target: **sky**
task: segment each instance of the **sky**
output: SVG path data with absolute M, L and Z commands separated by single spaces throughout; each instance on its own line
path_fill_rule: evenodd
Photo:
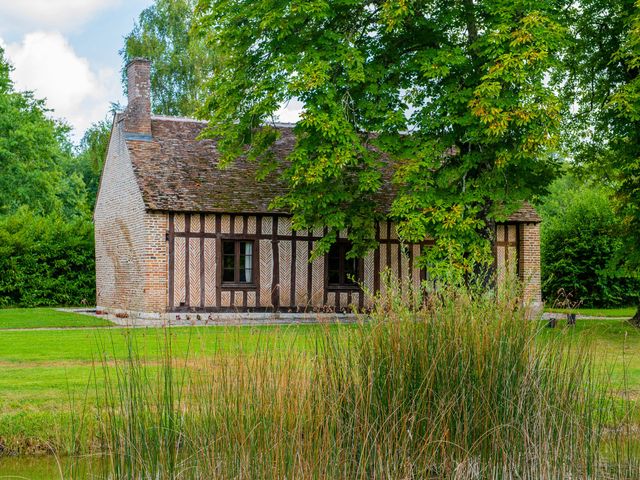
M 111 103 L 116 102 L 126 106 L 120 79 L 121 59 L 118 52 L 123 46 L 123 38 L 131 31 L 140 12 L 151 4 L 153 0 L 0 0 L 0 44 L 13 67 L 12 78 L 17 89 L 34 91 L 36 97 L 45 99 L 52 116 L 65 120 L 72 128 L 72 138 L 76 143 L 92 123 L 108 117 Z
M 126 106 L 121 84 L 121 58 L 118 52 L 123 46 L 125 37 L 132 29 L 141 11 L 152 4 L 154 0 L 0 0 L 0 44 L 13 67 L 12 78 L 17 89 L 33 91 L 37 98 L 44 98 L 52 116 L 66 121 L 72 128 L 71 138 L 77 144 L 87 128 L 93 123 L 110 117 L 109 111 L 113 102 Z M 276 112 L 281 122 L 292 122 L 298 120 L 302 105 L 294 100 Z

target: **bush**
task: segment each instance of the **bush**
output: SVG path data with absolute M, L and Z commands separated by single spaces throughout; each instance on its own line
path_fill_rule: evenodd
M 21 208 L 16 214 L 0 218 L 0 306 L 16 306 L 25 307 L 94 304 L 95 299 L 95 271 L 93 225 L 89 219 L 81 217 L 66 221 L 57 215 L 41 216 L 35 215 L 25 208 Z
M 616 261 L 623 255 L 620 222 L 614 211 L 610 198 L 610 192 L 604 187 L 582 182 L 568 175 L 552 184 L 548 195 L 538 208 L 543 218 L 541 233 L 542 289 L 546 302 L 553 303 L 560 297 L 568 296 L 572 301 L 587 307 L 602 307 L 632 305 L 637 302 L 640 283 L 638 279 L 615 269 Z

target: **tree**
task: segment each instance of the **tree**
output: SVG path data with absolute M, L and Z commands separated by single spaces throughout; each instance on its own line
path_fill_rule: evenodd
M 68 127 L 47 117 L 47 110 L 44 101 L 35 99 L 31 92 L 16 92 L 10 77 L 11 68 L 4 59 L 4 53 L 0 48 L 0 272 L 0 306 L 17 305 L 26 306 L 68 304 L 92 301 L 95 295 L 93 231 L 87 199 L 87 190 L 71 143 L 68 138 Z
M 87 201 L 90 211 L 93 211 L 95 204 L 100 177 L 105 159 L 110 138 L 111 130 L 111 121 L 106 119 L 95 123 L 90 126 L 85 133 L 80 143 L 80 147 L 72 166 L 73 170 L 80 174 L 86 187 Z
M 4 60 L 4 52 L 0 47 L 0 215 L 9 214 L 26 205 L 35 213 L 44 214 L 65 209 L 72 210 L 78 207 L 77 202 L 82 202 L 82 187 L 78 177 L 65 178 L 63 166 L 69 162 L 72 156 L 72 148 L 67 138 L 68 127 L 47 117 L 44 101 L 35 99 L 31 92 L 16 92 L 10 77 L 11 66 Z
M 630 0 L 581 0 L 574 9 L 574 30 L 575 42 L 567 57 L 569 75 L 566 84 L 566 94 L 578 108 L 576 115 L 569 117 L 568 128 L 575 140 L 578 161 L 601 173 L 601 178 L 613 186 L 617 212 L 622 216 L 624 228 L 625 254 L 620 267 L 636 273 L 640 271 L 640 21 L 640 4 Z M 633 320 L 640 327 L 640 307 Z
M 549 304 L 566 295 L 574 302 L 586 307 L 598 307 L 627 305 L 636 300 L 640 281 L 632 276 L 619 271 L 616 267 L 616 261 L 623 253 L 622 225 L 621 220 L 614 210 L 610 189 L 588 180 L 581 180 L 570 174 L 566 174 L 551 185 L 549 195 L 543 198 L 538 208 L 543 219 L 541 233 L 542 288 L 545 299 Z
M 340 230 L 346 228 L 354 247 L 350 254 L 359 256 L 374 245 L 375 196 L 380 189 L 384 172 L 392 170 L 397 192 L 390 211 L 405 242 L 432 237 L 437 241 L 422 261 L 443 272 L 467 273 L 488 260 L 494 222 L 502 220 L 535 193 L 542 192 L 557 168 L 553 152 L 558 140 L 561 104 L 548 80 L 566 40 L 559 20 L 563 14 L 555 0 L 523 1 L 462 0 L 453 2 L 405 0 L 368 1 L 348 0 L 201 0 L 198 6 L 198 31 L 206 37 L 207 46 L 219 55 L 208 76 L 206 104 L 199 113 L 210 122 L 205 136 L 216 137 L 225 162 L 243 155 L 269 166 L 274 163 L 268 152 L 279 133 L 270 126 L 280 105 L 296 98 L 304 104 L 301 121 L 294 127 L 298 142 L 286 162 L 285 178 L 291 189 L 277 203 L 292 211 L 294 228 L 329 227 L 316 253 L 326 252 Z
M 192 116 L 202 101 L 200 75 L 210 67 L 212 60 L 212 53 L 206 50 L 201 39 L 191 33 L 195 0 L 157 0 L 154 4 L 142 11 L 134 28 L 125 38 L 125 46 L 120 52 L 125 64 L 132 58 L 143 57 L 151 60 L 152 110 L 158 114 L 184 116 Z M 123 86 L 126 91 L 126 70 L 122 69 Z

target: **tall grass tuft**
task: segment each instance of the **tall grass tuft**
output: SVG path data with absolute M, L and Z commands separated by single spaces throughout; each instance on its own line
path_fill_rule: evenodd
M 632 478 L 640 472 L 632 462 L 634 451 L 616 435 L 619 403 L 613 402 L 593 368 L 588 347 L 553 341 L 539 342 L 539 322 L 528 320 L 515 294 L 477 295 L 458 290 L 443 290 L 426 301 L 404 294 L 391 281 L 373 311 L 356 326 L 319 328 L 314 349 L 301 350 L 295 341 L 286 349 L 264 341 L 256 351 L 216 351 L 204 358 L 173 358 L 169 330 L 162 339 L 164 355 L 158 365 L 145 359 L 131 339 L 128 360 L 114 367 L 105 361 L 104 374 L 107 378 L 98 410 L 104 462 L 99 474 L 108 479 L 325 478 L 461 479 L 508 478 L 541 479 L 574 478 Z
M 183 411 L 183 396 L 187 382 L 187 370 L 177 365 L 173 355 L 170 334 L 164 330 L 164 336 L 157 338 L 161 343 L 161 357 L 157 364 L 146 362 L 134 336 L 127 336 L 127 360 L 113 366 L 105 354 L 101 359 L 105 382 L 104 388 L 97 392 L 99 417 L 97 434 L 103 451 L 110 452 L 106 457 L 105 472 L 109 472 L 109 478 L 121 479 L 130 478 L 174 478 L 185 427 Z

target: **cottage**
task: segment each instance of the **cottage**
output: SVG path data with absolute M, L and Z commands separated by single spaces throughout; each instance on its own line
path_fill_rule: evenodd
M 417 268 L 415 259 L 430 241 L 402 248 L 393 223 L 384 221 L 378 224 L 379 247 L 358 261 L 345 258 L 348 247 L 344 233 L 326 257 L 309 262 L 309 255 L 324 231 L 294 231 L 288 213 L 269 209 L 270 201 L 285 188 L 275 175 L 262 181 L 255 181 L 255 164 L 241 161 L 223 170 L 217 168 L 218 155 L 214 140 L 196 140 L 205 123 L 196 120 L 152 115 L 150 103 L 150 63 L 137 58 L 128 65 L 128 107 L 115 116 L 94 215 L 95 224 L 97 303 L 99 309 L 138 317 L 169 319 L 182 312 L 289 312 L 340 311 L 352 307 L 367 307 L 368 300 L 361 289 L 363 284 L 369 292 L 380 290 L 380 272 L 388 268 L 399 278 L 418 286 L 427 273 Z M 527 204 L 504 224 L 497 226 L 496 261 L 498 272 L 505 272 L 511 264 L 525 284 L 526 299 L 535 303 L 540 303 L 539 215 Z M 294 145 L 292 125 L 279 125 L 282 134 L 274 148 L 276 155 L 284 156 Z M 382 209 L 388 202 L 388 192 L 381 192 L 379 201 Z

